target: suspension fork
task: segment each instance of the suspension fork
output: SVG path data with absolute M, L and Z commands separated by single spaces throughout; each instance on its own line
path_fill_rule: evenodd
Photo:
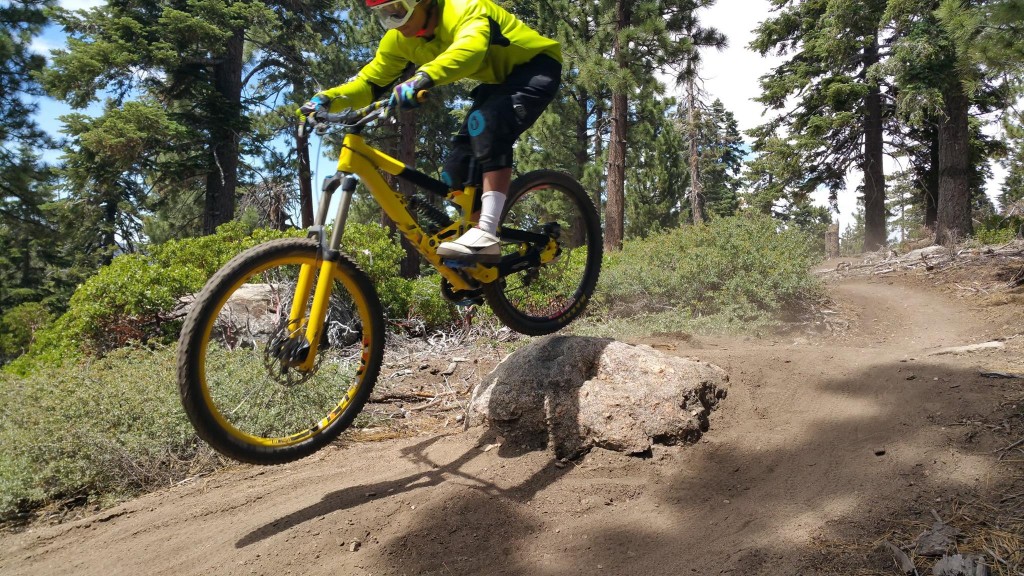
M 304 332 L 304 354 L 295 360 L 302 360 L 296 367 L 301 371 L 312 370 L 325 324 L 337 262 L 337 257 L 351 202 L 356 186 L 356 178 L 352 175 L 339 172 L 326 179 L 323 185 L 321 200 L 315 224 L 310 230 L 310 236 L 319 240 L 318 254 L 322 256 L 317 263 L 301 265 L 290 314 L 288 326 L 290 337 L 297 337 L 299 333 Z M 340 186 L 342 191 L 330 241 L 326 243 L 324 226 L 333 193 Z M 308 321 L 303 331 L 302 325 L 311 291 L 313 295 Z

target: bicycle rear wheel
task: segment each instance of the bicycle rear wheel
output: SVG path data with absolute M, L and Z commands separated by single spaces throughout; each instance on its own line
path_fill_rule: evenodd
M 235 257 L 206 284 L 184 323 L 178 354 L 178 380 L 183 406 L 199 436 L 219 452 L 236 460 L 257 464 L 279 464 L 308 456 L 331 441 L 352 423 L 370 395 L 382 362 L 384 345 L 384 321 L 380 301 L 368 277 L 351 261 L 342 255 L 334 268 L 332 288 L 326 321 L 311 370 L 298 369 L 295 355 L 299 355 L 312 298 L 307 299 L 301 330 L 289 330 L 289 318 L 300 268 L 305 264 L 318 270 L 321 263 L 317 242 L 305 239 L 282 239 L 261 244 Z
M 556 238 L 559 248 L 558 256 L 550 262 L 517 271 L 482 287 L 484 296 L 497 317 L 509 328 L 528 335 L 544 335 L 557 331 L 582 314 L 596 286 L 600 272 L 603 246 L 599 217 L 593 204 L 579 183 L 568 174 L 549 170 L 537 170 L 519 177 L 511 184 L 501 223 L 502 231 L 515 230 L 542 234 Z M 502 256 L 525 253 L 530 248 L 522 242 L 509 241 L 509 233 L 502 237 Z

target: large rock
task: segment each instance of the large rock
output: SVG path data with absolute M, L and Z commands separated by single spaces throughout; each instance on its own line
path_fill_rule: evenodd
M 537 341 L 510 355 L 474 390 L 469 407 L 469 425 L 487 425 L 504 438 L 507 445 L 529 449 L 551 448 L 559 458 L 573 458 L 596 446 L 633 454 L 648 452 L 654 443 L 671 444 L 696 441 L 708 427 L 708 414 L 726 394 L 728 375 L 720 368 L 704 362 L 665 355 L 647 346 L 632 346 L 608 339 L 561 336 L 552 336 Z

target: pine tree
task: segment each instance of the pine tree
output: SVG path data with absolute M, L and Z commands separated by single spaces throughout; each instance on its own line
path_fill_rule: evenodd
M 58 11 L 57 19 L 69 35 L 68 50 L 57 51 L 45 78 L 49 92 L 80 108 L 104 93 L 118 106 L 145 93 L 171 109 L 173 121 L 191 133 L 185 139 L 198 143 L 179 164 L 179 175 L 205 178 L 202 208 L 204 232 L 208 233 L 233 217 L 239 182 L 241 136 L 249 131 L 249 108 L 269 97 L 265 94 L 245 95 L 245 89 L 261 75 L 271 75 L 273 71 L 290 71 L 292 76 L 282 72 L 281 78 L 291 79 L 305 61 L 303 49 L 313 49 L 308 40 L 318 38 L 303 21 L 320 22 L 334 17 L 327 2 L 297 3 L 288 1 L 271 3 L 212 0 L 188 3 L 177 0 L 157 2 L 117 2 L 78 12 Z
M 814 175 L 801 156 L 800 152 L 791 140 L 759 129 L 759 136 L 752 146 L 754 156 L 745 163 L 742 178 L 749 192 L 744 195 L 746 205 L 762 214 L 771 215 L 780 203 L 804 201 L 817 186 Z M 833 195 L 831 202 L 834 208 L 837 201 Z
M 705 215 L 705 182 L 701 175 L 701 159 L 699 139 L 694 136 L 701 132 L 703 100 L 699 86 L 702 57 L 701 51 L 708 48 L 723 50 L 727 45 L 727 38 L 716 29 L 701 26 L 696 14 L 698 9 L 711 7 L 716 0 L 704 0 L 693 3 L 689 8 L 674 14 L 669 25 L 671 31 L 681 34 L 687 42 L 687 47 L 676 72 L 677 82 L 685 86 L 688 132 L 691 136 L 688 143 L 688 149 L 690 177 L 690 191 L 689 195 L 691 219 L 694 224 L 703 222 Z
M 45 57 L 31 52 L 30 45 L 33 37 L 40 33 L 47 20 L 43 11 L 55 3 L 50 0 L 22 0 L 3 4 L 0 8 L 0 133 L 0 310 L 8 310 L 19 303 L 43 300 L 60 290 L 59 273 L 52 274 L 56 248 L 55 231 L 48 213 L 48 203 L 52 201 L 49 170 L 41 162 L 40 151 L 53 145 L 33 119 L 37 108 L 30 99 L 43 93 L 33 76 L 45 67 Z
M 890 0 L 884 18 L 894 29 L 893 56 L 881 70 L 892 77 L 898 93 L 897 103 L 900 114 L 919 127 L 935 122 L 937 145 L 935 157 L 938 178 L 935 241 L 939 243 L 954 242 L 972 234 L 972 209 L 987 168 L 985 164 L 995 145 L 979 137 L 979 122 L 973 119 L 978 114 L 994 107 L 1004 107 L 1008 89 L 998 80 L 1002 67 L 986 66 L 977 45 L 987 27 L 983 16 L 990 7 L 1004 3 L 983 0 L 947 2 L 936 0 Z
M 624 232 L 626 238 L 643 238 L 653 233 L 678 227 L 683 220 L 689 174 L 685 160 L 685 119 L 673 100 L 659 101 L 652 93 L 636 99 L 637 114 L 630 128 L 633 140 L 638 144 L 629 148 L 628 155 L 629 168 L 625 192 L 625 221 Z
M 119 107 L 109 101 L 102 115 L 96 117 L 75 113 L 65 117 L 66 126 L 64 131 L 71 139 L 60 170 L 65 195 L 69 200 L 69 216 L 73 219 L 63 226 L 82 254 L 91 255 L 94 266 L 108 264 L 117 252 L 134 252 L 143 239 L 140 235 L 148 202 L 152 195 L 150 175 L 158 172 L 172 174 L 181 156 L 167 150 L 184 141 L 185 128 L 170 120 L 164 107 L 152 101 L 130 101 Z M 164 181 L 162 186 L 173 186 L 172 182 Z
M 1012 153 L 1007 160 L 1007 164 L 1008 172 L 1001 189 L 999 201 L 1004 213 L 1008 211 L 1010 207 L 1019 204 L 1024 204 L 1020 201 L 1024 200 L 1024 143 L 1017 141 Z M 1024 205 L 1020 205 L 1020 209 L 1024 212 Z
M 715 99 L 707 116 L 708 121 L 703 124 L 699 172 L 703 177 L 703 184 L 707 211 L 718 216 L 726 216 L 734 214 L 739 208 L 739 191 L 741 187 L 740 175 L 745 154 L 743 141 L 734 114 L 726 109 L 721 100 Z
M 607 117 L 611 96 L 607 79 L 611 72 L 607 56 L 611 50 L 613 35 L 608 24 L 610 19 L 607 2 L 579 2 L 572 0 L 519 0 L 511 4 L 513 11 L 528 24 L 543 34 L 560 41 L 563 57 L 562 84 L 557 98 L 529 132 L 521 140 L 516 152 L 517 164 L 522 172 L 528 167 L 561 169 L 576 177 L 591 194 L 599 213 L 603 213 L 605 193 L 606 141 L 610 132 Z M 631 144 L 643 144 L 631 138 Z
M 778 149 L 777 138 L 791 142 L 790 149 L 801 156 L 807 175 L 797 178 L 782 177 L 803 196 L 820 186 L 828 187 L 834 197 L 845 185 L 847 172 L 855 165 L 864 171 L 865 213 L 865 249 L 873 250 L 886 243 L 884 202 L 885 184 L 882 164 L 885 109 L 883 86 L 869 73 L 884 57 L 880 43 L 880 20 L 885 7 L 885 0 L 870 0 L 866 2 L 832 2 L 824 0 L 772 0 L 780 14 L 760 24 L 751 47 L 761 53 L 789 54 L 790 58 L 762 80 L 763 94 L 758 100 L 777 111 L 786 108 L 792 96 L 797 98 L 795 107 L 751 133 L 756 139 L 753 150 Z

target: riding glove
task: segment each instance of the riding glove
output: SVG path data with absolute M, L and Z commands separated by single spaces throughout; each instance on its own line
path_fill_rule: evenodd
M 398 107 L 402 109 L 417 108 L 420 104 L 417 99 L 417 95 L 420 90 L 428 89 L 434 85 L 433 80 L 425 72 L 417 71 L 414 75 L 407 80 L 395 86 L 389 104 L 390 107 Z
M 299 108 L 298 113 L 302 116 L 308 116 L 312 114 L 317 110 L 321 108 L 327 110 L 331 103 L 331 99 L 322 93 L 318 93 L 311 98 Z

